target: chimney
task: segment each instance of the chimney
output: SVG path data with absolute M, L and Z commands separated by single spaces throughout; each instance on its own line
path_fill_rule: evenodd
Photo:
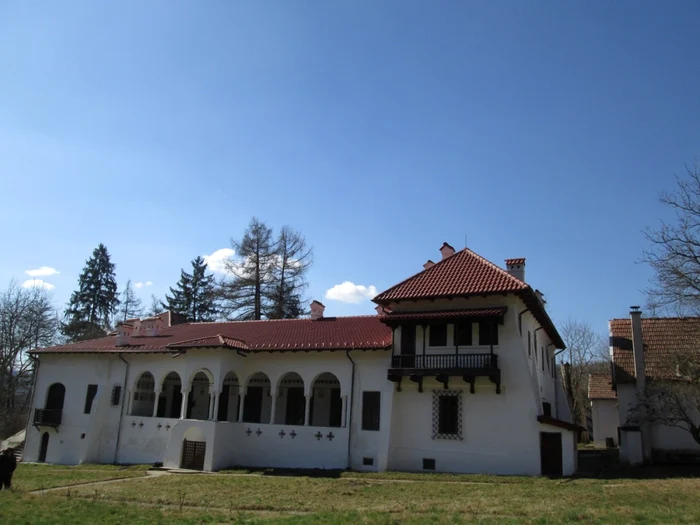
M 430 267 L 434 266 L 435 263 L 431 260 L 428 260 L 425 264 L 424 262 L 423 268 L 426 269 L 430 268 Z
M 524 282 L 525 282 L 525 258 L 514 258 L 510 259 L 505 260 L 507 272 L 512 276 Z
M 377 305 L 375 308 L 375 310 L 379 316 L 386 315 L 387 312 L 386 311 L 383 305 Z
M 441 254 L 442 256 L 442 260 L 443 260 L 451 256 L 455 253 L 455 249 L 450 245 L 448 243 L 444 242 L 440 249 Z
M 116 328 L 116 341 L 115 346 L 119 347 L 126 346 L 130 344 L 130 338 L 133 327 L 129 324 L 123 323 L 119 323 Z
M 545 300 L 544 295 L 539 289 L 535 289 L 535 293 L 540 302 L 543 306 L 545 306 L 547 301 Z
M 323 319 L 324 315 L 325 306 L 317 300 L 313 300 L 310 305 L 311 315 L 311 319 L 314 320 Z
M 635 371 L 637 392 L 642 393 L 645 387 L 645 366 L 643 341 L 641 315 L 640 306 L 631 306 L 630 316 L 631 320 L 632 335 L 633 351 Z

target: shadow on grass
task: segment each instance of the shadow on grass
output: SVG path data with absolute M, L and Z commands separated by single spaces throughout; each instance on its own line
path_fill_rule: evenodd
M 647 479 L 651 480 L 660 479 L 687 478 L 695 478 L 700 477 L 700 463 L 666 463 L 658 461 L 653 464 L 633 467 L 620 464 L 618 450 L 613 448 L 605 450 L 579 450 L 579 470 L 575 477 L 580 478 L 607 479 Z
M 219 472 L 224 473 L 255 474 L 265 476 L 294 477 L 328 478 L 335 479 L 340 478 L 344 470 L 316 469 L 303 469 L 281 468 L 268 468 L 232 467 Z

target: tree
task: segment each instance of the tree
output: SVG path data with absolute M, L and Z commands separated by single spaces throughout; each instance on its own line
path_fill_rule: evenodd
M 649 307 L 654 310 L 672 312 L 682 315 L 700 315 L 700 173 L 697 163 L 692 170 L 687 168 L 688 179 L 677 178 L 677 189 L 674 193 L 664 192 L 660 193 L 660 201 L 675 214 L 675 222 L 662 222 L 658 229 L 647 228 L 645 234 L 651 246 L 643 252 L 642 261 L 648 263 L 654 272 L 651 286 L 648 290 Z
M 214 286 L 214 279 L 212 275 L 206 275 L 207 266 L 203 258 L 199 256 L 192 261 L 192 274 L 181 270 L 181 276 L 176 288 L 170 288 L 171 295 L 166 295 L 163 307 L 184 316 L 188 322 L 201 322 L 214 321 L 219 312 L 216 303 L 216 292 Z
M 143 308 L 141 299 L 137 297 L 133 289 L 131 280 L 129 279 L 126 284 L 124 290 L 121 294 L 120 305 L 118 309 L 119 317 L 123 323 L 128 319 L 139 318 L 143 315 Z
M 164 307 L 162 302 L 154 295 L 156 294 L 151 294 L 151 304 L 149 308 L 145 314 L 150 317 L 154 317 L 162 313 Z
M 115 273 L 115 266 L 111 261 L 106 247 L 100 243 L 88 260 L 79 278 L 79 288 L 72 294 L 61 330 L 71 341 L 76 341 L 104 336 L 111 327 L 111 319 L 114 314 L 119 303 Z
M 308 285 L 306 278 L 306 273 L 313 262 L 313 249 L 308 247 L 305 238 L 299 233 L 286 226 L 281 229 L 280 234 L 274 247 L 275 256 L 271 271 L 267 297 L 266 316 L 271 319 L 299 318 L 304 312 L 304 300 L 301 295 Z
M 561 333 L 567 349 L 559 355 L 563 363 L 561 368 L 563 386 L 572 414 L 573 422 L 587 429 L 588 397 L 588 374 L 602 371 L 609 372 L 609 352 L 607 343 L 603 337 L 595 332 L 588 323 L 568 319 L 561 327 Z M 583 441 L 587 441 L 586 436 L 582 436 Z
M 272 229 L 254 217 L 245 232 L 243 238 L 239 241 L 232 240 L 232 246 L 236 254 L 236 258 L 226 261 L 225 266 L 231 277 L 220 284 L 220 291 L 225 307 L 226 317 L 244 320 L 261 320 L 264 309 L 263 300 L 268 296 L 273 272 L 275 253 L 272 237 Z
M 12 280 L 6 290 L 0 293 L 0 436 L 15 432 L 22 427 L 21 414 L 28 407 L 33 377 L 33 364 L 27 352 L 35 348 L 49 346 L 55 343 L 59 324 L 50 293 L 42 288 L 22 288 Z

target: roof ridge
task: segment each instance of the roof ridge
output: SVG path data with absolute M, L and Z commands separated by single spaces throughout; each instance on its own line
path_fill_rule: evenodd
M 505 269 L 502 268 L 496 264 L 477 253 L 465 247 L 462 251 L 469 251 L 473 255 L 480 259 L 484 262 L 490 265 L 495 269 L 499 271 L 509 278 L 515 281 L 516 283 L 530 287 L 530 285 L 520 279 L 516 278 Z
M 671 316 L 667 317 L 659 316 L 651 317 L 643 316 L 641 321 L 648 320 L 695 320 L 700 321 L 700 316 Z M 632 320 L 628 317 L 624 318 L 613 318 L 609 319 L 609 322 L 616 321 L 624 321 L 629 322 Z
M 187 325 L 195 326 L 210 325 L 216 325 L 244 323 L 275 322 L 311 321 L 316 321 L 324 319 L 344 319 L 367 318 L 380 317 L 375 314 L 362 314 L 364 315 L 340 316 L 328 316 L 318 319 L 311 319 L 310 317 L 286 319 L 269 319 L 247 320 L 231 320 L 219 321 L 197 322 L 189 322 L 171 326 L 170 328 Z

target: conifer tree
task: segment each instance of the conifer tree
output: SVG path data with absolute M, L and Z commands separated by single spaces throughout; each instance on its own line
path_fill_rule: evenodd
M 304 314 L 304 300 L 302 295 L 307 286 L 306 273 L 313 261 L 313 249 L 307 246 L 305 238 L 298 232 L 286 226 L 281 229 L 274 247 L 275 258 L 272 267 L 270 285 L 268 286 L 266 316 L 271 319 L 280 319 L 297 318 Z
M 131 280 L 129 278 L 124 290 L 121 294 L 120 306 L 118 307 L 119 320 L 123 322 L 129 319 L 141 317 L 143 314 L 143 308 L 141 299 L 137 297 L 133 289 Z
M 198 257 L 192 261 L 192 274 L 181 270 L 181 276 L 175 288 L 170 288 L 171 295 L 166 295 L 163 307 L 186 317 L 189 322 L 205 322 L 215 320 L 218 313 L 216 302 L 216 292 L 214 288 L 214 279 L 212 275 L 206 275 L 207 265 L 202 257 Z
M 111 327 L 111 319 L 119 303 L 115 273 L 115 266 L 111 261 L 106 247 L 100 243 L 86 263 L 85 267 L 79 277 L 79 287 L 71 296 L 61 329 L 62 333 L 71 341 L 77 341 L 104 336 Z

